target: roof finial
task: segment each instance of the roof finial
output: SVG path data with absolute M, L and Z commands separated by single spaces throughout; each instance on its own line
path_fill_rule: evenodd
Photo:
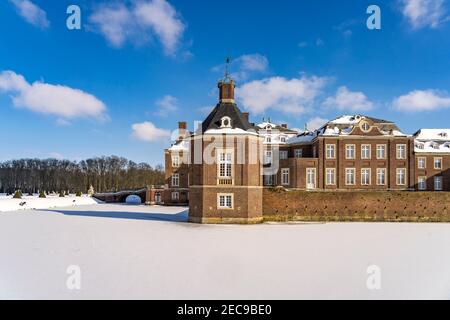
M 230 79 L 229 74 L 229 65 L 231 61 L 231 58 L 228 56 L 226 59 L 225 74 L 225 78 L 223 79 L 227 80 Z
M 308 130 L 307 123 L 305 123 L 304 127 L 304 131 L 307 132 L 308 132 Z

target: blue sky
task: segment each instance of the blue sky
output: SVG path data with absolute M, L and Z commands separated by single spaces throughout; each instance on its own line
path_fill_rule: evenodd
M 252 121 L 258 122 L 264 117 L 302 129 L 307 122 L 312 127 L 343 114 L 364 114 L 396 121 L 403 131 L 411 133 L 420 128 L 450 128 L 450 102 L 450 4 L 448 0 L 348 1 L 226 1 L 143 0 L 139 1 L 77 1 L 7 0 L 0 2 L 0 127 L 1 160 L 25 157 L 61 157 L 78 160 L 88 157 L 114 154 L 153 164 L 163 163 L 163 148 L 169 145 L 170 133 L 181 119 L 187 121 L 191 129 L 195 120 L 201 121 L 217 101 L 216 82 L 223 75 L 225 57 L 232 56 L 231 71 L 237 81 L 238 103 L 242 110 L 250 111 Z M 367 6 L 377 4 L 381 10 L 381 30 L 369 30 L 366 26 Z M 81 30 L 68 30 L 66 9 L 71 3 L 81 7 Z

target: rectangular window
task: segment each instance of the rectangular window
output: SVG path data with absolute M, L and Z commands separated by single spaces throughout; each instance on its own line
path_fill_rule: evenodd
M 418 177 L 418 190 L 426 190 L 426 177 Z
M 179 199 L 179 192 L 172 192 L 171 195 L 172 200 L 174 201 L 178 201 Z
M 356 148 L 354 144 L 349 144 L 347 145 L 346 146 L 346 159 L 355 159 L 355 148 Z
M 406 159 L 406 144 L 397 144 L 396 153 L 397 160 L 398 159 Z
M 313 149 L 313 157 L 316 158 L 316 150 L 317 152 L 316 147 L 314 144 Z
M 361 159 L 370 159 L 371 157 L 371 146 L 366 144 L 362 144 L 364 145 L 361 145 Z
M 435 176 L 434 179 L 434 190 L 439 191 L 443 190 L 443 178 L 440 176 Z
M 355 185 L 355 168 L 347 168 L 345 169 L 346 175 L 346 185 Z
M 230 179 L 232 178 L 232 153 L 230 152 L 219 152 L 219 178 L 223 178 Z
M 333 144 L 326 144 L 326 158 L 329 159 L 334 159 L 335 157 L 335 150 L 336 146 Z
M 295 149 L 295 158 L 302 158 L 302 149 Z
M 275 176 L 273 175 L 264 175 L 264 185 L 267 186 L 274 186 L 275 184 Z
M 264 164 L 271 164 L 272 162 L 272 151 L 265 151 L 265 155 Z
M 426 167 L 426 159 L 425 157 L 421 157 L 419 158 L 418 159 L 418 169 L 425 169 Z
M 283 168 L 281 171 L 281 179 L 282 185 L 289 185 L 289 168 Z
M 335 177 L 335 168 L 327 168 L 326 171 L 326 185 L 334 185 L 336 184 Z
M 396 179 L 397 185 L 406 185 L 406 169 L 404 168 L 398 168 L 396 171 Z
M 279 156 L 280 160 L 288 159 L 288 152 L 289 151 L 283 150 L 279 152 Z
M 386 159 L 386 145 L 382 144 L 378 144 L 377 147 L 377 159 Z
M 178 155 L 172 155 L 172 167 L 177 168 L 180 166 L 180 161 L 178 160 L 180 160 Z
M 307 168 L 306 171 L 307 180 L 306 183 L 306 188 L 309 189 L 315 189 L 316 187 L 316 169 L 314 168 Z
M 434 160 L 434 169 L 442 169 L 442 158 L 440 157 L 435 157 Z
M 174 173 L 172 176 L 172 186 L 177 187 L 179 186 L 179 175 L 178 173 Z
M 377 185 L 385 185 L 386 183 L 386 169 L 384 168 L 377 168 Z
M 233 194 L 218 194 L 218 208 L 221 209 L 233 209 Z
M 371 170 L 367 168 L 363 168 L 362 170 L 361 168 L 361 185 L 370 185 L 371 183 L 370 175 L 371 171 Z

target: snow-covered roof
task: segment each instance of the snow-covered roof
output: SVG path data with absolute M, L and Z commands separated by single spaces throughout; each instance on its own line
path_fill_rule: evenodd
M 184 139 L 172 145 L 168 150 L 171 151 L 189 151 L 189 148 L 190 144 L 189 140 L 185 139 Z
M 344 115 L 328 122 L 328 124 L 344 124 L 353 125 L 358 123 L 365 117 L 360 115 Z
M 418 140 L 425 140 L 444 141 L 450 141 L 450 129 L 421 129 L 415 134 L 415 138 Z
M 420 153 L 450 153 L 450 129 L 420 129 L 415 135 L 415 152 Z
M 287 144 L 307 143 L 310 142 L 317 136 L 316 132 L 304 131 L 306 132 L 303 132 L 294 137 L 290 138 L 287 140 Z
M 239 135 L 253 135 L 257 136 L 258 135 L 256 132 L 252 131 L 247 131 L 240 128 L 221 128 L 217 129 L 209 129 L 203 133 L 206 135 L 215 135 L 220 134 Z

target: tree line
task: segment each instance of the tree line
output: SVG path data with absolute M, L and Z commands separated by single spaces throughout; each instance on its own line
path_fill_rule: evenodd
M 111 156 L 103 156 L 80 161 L 76 161 L 52 159 L 23 159 L 0 162 L 0 193 L 13 193 L 18 190 L 30 193 L 37 193 L 41 191 L 50 192 L 68 191 L 73 192 L 87 192 L 91 185 L 96 192 L 113 192 L 122 190 L 142 188 L 147 186 L 164 184 L 164 169 L 161 164 L 154 167 L 146 163 L 136 163 L 123 157 Z

